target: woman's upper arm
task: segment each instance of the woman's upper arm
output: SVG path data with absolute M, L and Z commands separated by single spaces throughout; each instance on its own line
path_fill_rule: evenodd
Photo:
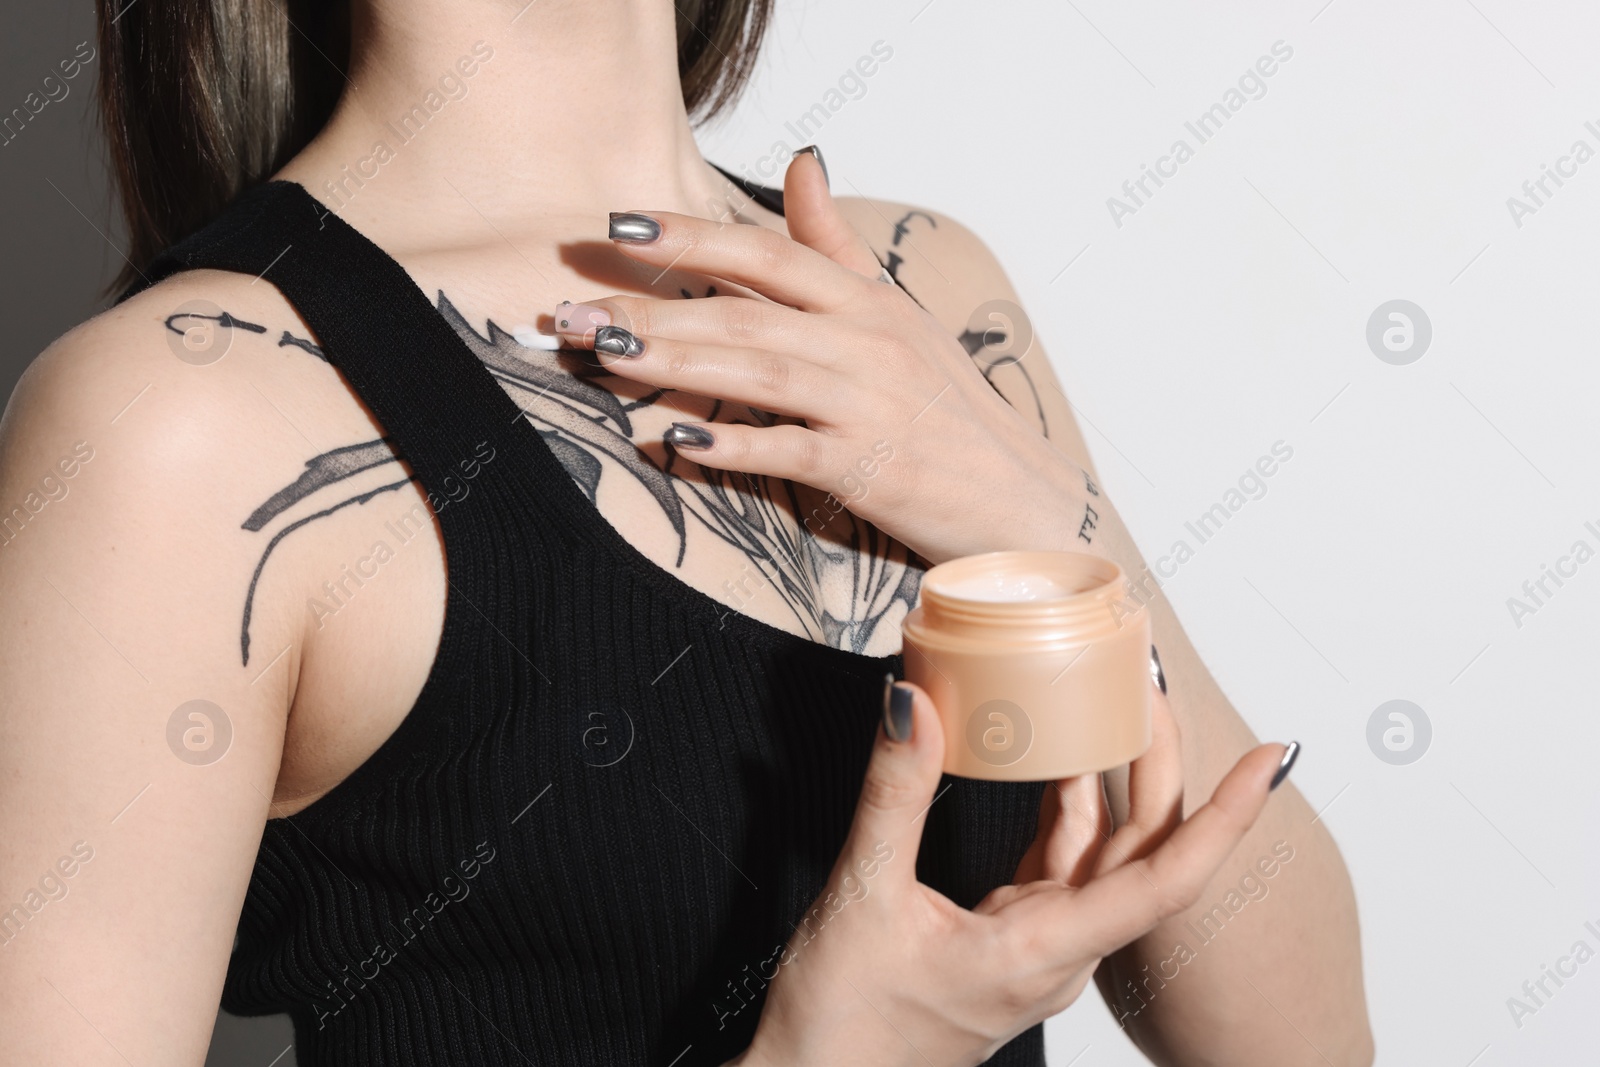
M 272 668 L 241 668 L 238 647 L 240 579 L 254 562 L 240 533 L 239 369 L 197 368 L 174 357 L 161 334 L 161 319 L 125 305 L 62 339 L 30 368 L 0 423 L 0 1024 L 9 1063 L 202 1063 L 235 927 L 273 792 L 289 703 L 294 649 Z M 262 620 L 276 645 L 293 645 L 288 615 Z

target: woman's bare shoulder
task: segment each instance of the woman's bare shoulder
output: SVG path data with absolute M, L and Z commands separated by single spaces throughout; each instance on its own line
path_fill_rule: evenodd
M 951 216 L 931 208 L 874 198 L 842 197 L 836 200 L 843 213 L 886 263 L 893 275 L 942 321 L 963 322 L 982 302 L 998 299 L 1015 300 L 1014 290 L 999 260 L 977 233 Z
M 195 609 L 210 614 L 221 660 L 238 664 L 238 574 L 249 575 L 261 552 L 250 532 L 251 519 L 282 486 L 298 483 L 310 463 L 331 450 L 381 437 L 285 299 L 269 285 L 223 272 L 192 272 L 162 282 L 106 310 L 57 339 L 27 367 L 0 420 L 0 585 L 39 574 L 94 573 L 104 589 L 157 573 L 171 579 Z M 130 600 L 116 604 L 117 620 L 137 628 L 149 613 Z M 258 624 L 291 634 L 294 620 L 284 613 Z
M 177 274 L 105 310 L 62 335 L 30 363 L 8 405 L 8 417 L 38 409 L 93 419 L 102 403 L 132 400 L 120 391 L 129 385 L 176 390 L 195 399 L 209 395 L 214 401 L 194 408 L 196 418 L 215 412 L 227 386 L 249 376 L 271 377 L 274 366 L 260 357 L 291 343 L 302 356 L 321 357 L 309 332 L 290 304 L 271 286 L 240 275 L 218 271 L 196 271 Z M 120 408 L 109 413 L 107 419 L 122 414 Z
M 92 986 L 113 975 L 138 973 L 118 996 L 97 1000 L 98 1019 L 146 1059 L 199 1062 L 249 873 L 274 790 L 292 697 L 294 654 L 283 654 L 274 672 L 239 665 L 240 587 L 261 553 L 239 522 L 280 477 L 274 466 L 301 466 L 311 448 L 273 407 L 274 399 L 291 416 L 302 408 L 276 334 L 296 322 L 270 287 L 231 277 L 194 275 L 159 284 L 82 324 L 53 343 L 27 370 L 0 422 L 0 604 L 0 734 L 0 838 L 6 842 L 8 880 L 43 871 L 75 876 L 70 906 L 28 903 L 0 933 L 11 965 L 0 969 L 0 995 L 13 1019 L 55 1020 L 7 1036 L 29 1063 L 77 1061 L 83 1048 L 71 1009 L 38 978 L 70 959 Z M 264 646 L 288 647 L 302 620 L 281 597 L 255 625 Z M 158 960 L 149 953 L 151 931 L 162 939 Z
M 368 419 L 323 355 L 317 340 L 289 302 L 271 285 L 243 275 L 219 271 L 191 271 L 172 276 L 111 307 L 62 335 L 30 363 L 6 406 L 0 441 L 7 463 L 24 462 L 28 452 L 51 449 L 64 436 L 114 441 L 134 473 L 141 455 L 159 468 L 150 473 L 170 475 L 190 461 L 209 467 L 225 456 L 239 459 L 305 451 L 308 443 L 349 433 Z

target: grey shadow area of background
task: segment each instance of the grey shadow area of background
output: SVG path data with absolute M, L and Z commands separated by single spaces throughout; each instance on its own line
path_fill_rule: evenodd
M 95 117 L 94 98 L 99 66 L 92 7 L 88 3 L 10 6 L 0 40 L 0 190 L 5 208 L 3 269 L 6 337 L 0 371 L 0 387 L 8 398 L 26 365 L 54 339 L 108 305 L 102 291 L 121 265 L 120 234 L 114 231 L 104 146 Z M 73 80 L 64 80 L 59 63 L 72 60 L 83 44 L 97 52 Z
M 111 196 L 105 149 L 94 107 L 99 65 L 92 4 L 9 4 L 0 41 L 0 204 L 4 204 L 3 253 L 0 260 L 6 340 L 0 358 L 0 394 L 9 399 L 26 366 L 56 338 L 111 304 L 105 288 L 123 265 L 124 237 Z M 206 1067 L 294 1067 L 292 1027 L 286 1015 L 247 1020 L 219 1012 Z M 85 45 L 96 53 L 71 80 L 63 79 L 60 64 L 82 54 Z

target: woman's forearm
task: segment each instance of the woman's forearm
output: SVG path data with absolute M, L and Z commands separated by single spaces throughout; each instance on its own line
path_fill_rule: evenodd
M 1102 965 L 1096 979 L 1120 1024 L 1155 1063 L 1174 1067 L 1326 1065 L 1364 1067 L 1373 1057 L 1363 986 L 1357 914 L 1351 882 L 1332 836 L 1290 782 L 1284 782 L 1253 829 L 1191 910 L 1167 920 Z M 1117 562 L 1135 583 L 1138 601 L 1149 611 L 1175 717 L 1182 733 L 1185 768 L 1185 815 L 1205 800 L 1222 776 L 1257 740 L 1202 663 L 1110 502 L 1099 517 L 1095 548 Z M 1108 777 L 1110 800 L 1119 818 L 1128 806 L 1125 775 Z

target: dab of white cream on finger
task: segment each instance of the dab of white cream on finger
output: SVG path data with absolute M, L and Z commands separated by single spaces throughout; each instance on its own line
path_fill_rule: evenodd
M 513 326 L 511 333 L 514 339 L 525 348 L 553 351 L 562 347 L 559 336 L 552 334 L 544 334 L 539 332 L 531 325 L 522 324 Z

